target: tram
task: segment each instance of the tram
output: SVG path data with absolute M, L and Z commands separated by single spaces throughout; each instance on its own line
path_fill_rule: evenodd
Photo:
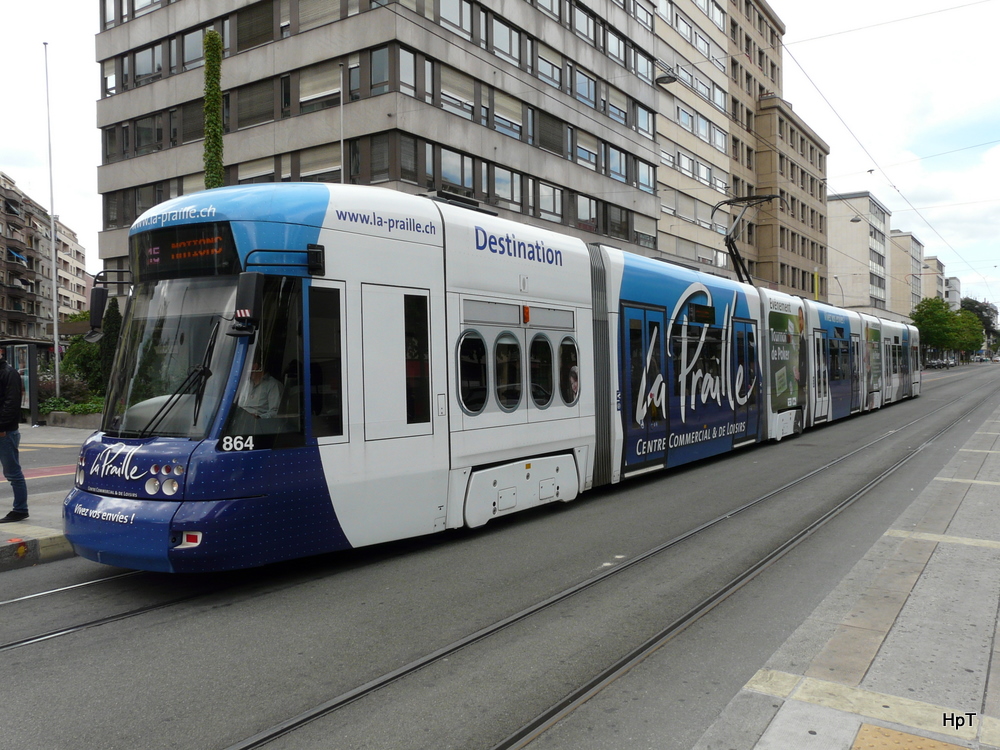
M 101 427 L 82 447 L 74 486 L 64 501 L 65 534 L 79 555 L 105 564 L 156 571 L 193 572 L 244 568 L 487 522 L 540 504 L 571 501 L 587 490 L 761 442 L 919 394 L 918 332 L 911 327 L 732 281 L 511 221 L 449 201 L 372 187 L 299 182 L 219 188 L 167 201 L 142 215 L 130 230 L 131 287 Z

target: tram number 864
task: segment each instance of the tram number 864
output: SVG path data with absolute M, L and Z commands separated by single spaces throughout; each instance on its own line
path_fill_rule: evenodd
M 254 450 L 254 440 L 253 436 L 225 436 L 221 442 L 221 451 L 250 451 Z

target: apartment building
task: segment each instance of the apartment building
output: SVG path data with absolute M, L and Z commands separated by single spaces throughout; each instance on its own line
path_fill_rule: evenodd
M 946 300 L 946 283 L 945 264 L 935 256 L 929 256 L 925 258 L 926 272 L 922 277 L 922 297 L 935 297 L 942 300 Z
M 945 299 L 949 306 L 954 311 L 958 311 L 961 307 L 961 280 L 957 277 L 947 277 L 945 280 Z
M 830 301 L 841 306 L 888 317 L 888 281 L 893 271 L 889 265 L 890 210 L 868 191 L 830 195 L 827 202 L 829 231 L 828 269 L 833 286 L 830 290 Z M 910 269 L 907 262 L 905 273 Z
M 922 276 L 932 273 L 924 260 L 924 245 L 910 232 L 890 229 L 889 264 L 893 271 L 889 280 L 889 296 L 887 309 L 896 314 L 908 318 L 913 309 L 922 298 Z
M 826 172 L 830 146 L 794 112 L 791 104 L 782 98 L 782 40 L 786 27 L 764 0 L 729 0 L 729 48 L 732 193 L 736 196 L 779 196 L 746 216 L 738 246 L 758 284 L 797 295 L 826 300 L 828 291 L 827 250 Z
M 722 5 L 711 0 L 689 0 L 671 3 L 661 0 L 656 11 L 657 60 L 662 69 L 657 78 L 662 90 L 659 96 L 657 127 L 660 158 L 658 173 L 658 194 L 661 209 L 657 249 L 659 257 L 712 273 L 732 276 L 732 267 L 724 246 L 724 236 L 729 227 L 730 211 L 727 206 L 716 210 L 716 205 L 732 196 L 729 134 L 732 127 L 727 112 L 728 96 L 726 14 Z
M 50 214 L 19 188 L 11 177 L 0 172 L 0 316 L 0 338 L 25 340 L 51 344 L 53 315 L 51 229 Z M 58 247 L 58 299 L 60 320 L 87 308 L 87 279 L 84 248 L 79 244 L 76 233 L 57 219 L 56 228 Z

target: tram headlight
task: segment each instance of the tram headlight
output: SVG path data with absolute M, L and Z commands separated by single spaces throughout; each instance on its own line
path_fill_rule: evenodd
M 170 479 L 163 482 L 162 487 L 164 494 L 168 496 L 172 496 L 178 492 L 179 488 L 179 482 L 175 479 Z
M 76 472 L 76 484 L 78 487 L 82 487 L 84 483 L 85 477 L 85 473 L 83 468 L 79 467 Z
M 160 488 L 160 480 L 153 478 L 149 478 L 145 484 L 145 490 L 147 494 L 152 495 L 156 494 Z

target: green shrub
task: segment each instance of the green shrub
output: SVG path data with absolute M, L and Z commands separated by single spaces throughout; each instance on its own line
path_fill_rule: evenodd
M 82 402 L 73 402 L 64 397 L 57 398 L 53 396 L 44 400 L 39 403 L 39 414 L 47 414 L 53 411 L 62 411 L 77 415 L 84 414 L 88 414 L 103 413 L 104 401 L 103 397 L 91 397 L 88 401 Z

